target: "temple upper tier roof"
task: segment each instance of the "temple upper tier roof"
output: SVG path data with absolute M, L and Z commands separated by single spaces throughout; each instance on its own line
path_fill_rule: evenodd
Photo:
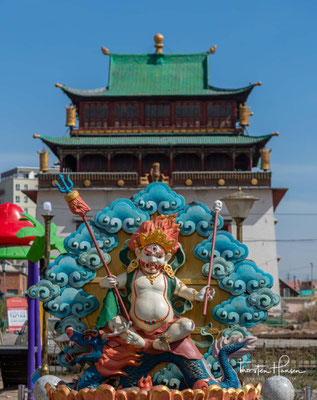
M 109 77 L 108 86 L 97 89 L 89 90 L 82 90 L 70 88 L 65 85 L 56 84 L 76 103 L 80 98 L 93 99 L 104 97 L 149 96 L 209 96 L 221 98 L 235 97 L 242 102 L 246 100 L 253 87 L 260 83 L 250 84 L 242 88 L 236 89 L 225 89 L 214 87 L 209 84 L 209 73 L 208 52 L 203 53 L 189 54 L 169 54 L 159 53 L 140 55 L 134 55 L 110 54 Z

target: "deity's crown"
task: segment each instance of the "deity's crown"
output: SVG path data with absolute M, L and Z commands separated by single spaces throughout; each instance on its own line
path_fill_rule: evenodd
M 149 232 L 147 235 L 143 234 L 140 235 L 140 244 L 138 247 L 141 249 L 151 244 L 157 244 L 161 246 L 166 252 L 167 253 L 173 253 L 177 250 L 174 247 L 175 241 L 173 240 L 167 240 L 166 235 L 166 234 L 162 232 L 161 228 L 158 228 L 153 231 Z
M 168 253 L 175 254 L 179 247 L 178 239 L 179 231 L 179 225 L 175 223 L 176 213 L 171 215 L 160 215 L 151 220 L 144 221 L 138 230 L 131 237 L 128 244 L 130 249 L 134 252 L 136 248 L 142 249 L 146 246 L 152 244 L 156 244 L 161 246 Z

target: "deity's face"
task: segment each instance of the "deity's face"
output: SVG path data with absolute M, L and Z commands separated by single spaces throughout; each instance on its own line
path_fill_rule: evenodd
M 171 257 L 171 254 L 165 252 L 164 248 L 157 244 L 151 244 L 146 246 L 141 250 L 136 247 L 136 255 L 142 269 L 148 274 L 156 274 L 167 264 Z

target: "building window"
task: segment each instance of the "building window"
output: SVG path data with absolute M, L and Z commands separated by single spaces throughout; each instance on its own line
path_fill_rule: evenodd
M 15 198 L 15 202 L 18 203 L 20 203 L 20 196 L 16 196 Z
M 89 120 L 89 106 L 87 103 L 84 107 L 84 120 L 87 121 Z
M 290 288 L 283 288 L 283 297 L 291 297 L 290 290 Z
M 175 114 L 176 120 L 176 126 L 181 127 L 199 127 L 200 125 L 200 104 L 198 103 L 183 102 L 181 103 L 176 103 L 176 110 Z
M 121 103 L 115 105 L 114 118 L 115 116 L 115 126 L 137 126 L 139 123 L 139 105 L 134 103 Z M 148 112 L 148 110 L 145 111 Z
M 28 190 L 28 184 L 24 184 L 24 190 Z
M 233 118 L 233 108 L 232 104 L 228 104 L 221 102 L 217 103 L 213 102 L 214 103 L 208 103 L 207 108 L 207 126 L 215 128 L 234 128 L 235 122 Z
M 24 212 L 27 213 L 28 213 L 28 208 L 24 208 Z
M 15 187 L 16 190 L 20 190 L 20 184 L 16 184 Z
M 95 106 L 91 104 L 90 107 L 90 120 L 95 120 Z
M 28 203 L 28 197 L 26 196 L 24 196 L 24 203 Z
M 169 126 L 170 124 L 170 106 L 167 104 L 146 104 L 145 107 L 145 126 Z

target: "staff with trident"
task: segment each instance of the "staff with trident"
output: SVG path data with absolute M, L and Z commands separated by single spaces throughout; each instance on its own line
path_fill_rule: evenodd
M 220 200 L 216 200 L 214 203 L 213 209 L 215 213 L 214 218 L 213 234 L 212 239 L 210 258 L 209 267 L 208 279 L 207 286 L 205 294 L 204 302 L 203 315 L 206 315 L 207 312 L 208 298 L 210 291 L 211 279 L 214 254 L 215 245 L 217 228 L 218 216 L 222 208 L 222 203 Z
M 86 215 L 91 209 L 83 200 L 79 194 L 78 190 L 72 190 L 73 184 L 68 174 L 65 179 L 63 175 L 59 173 L 58 178 L 59 182 L 55 182 L 55 185 L 61 193 L 65 193 L 64 197 L 68 204 L 70 210 L 73 214 L 78 215 L 82 218 L 94 244 L 100 258 L 106 270 L 108 277 L 113 277 L 95 237 L 90 225 L 89 224 Z M 131 320 L 118 289 L 116 286 L 113 288 L 115 293 L 125 317 L 127 319 L 128 323 L 125 327 L 126 330 L 131 324 Z

